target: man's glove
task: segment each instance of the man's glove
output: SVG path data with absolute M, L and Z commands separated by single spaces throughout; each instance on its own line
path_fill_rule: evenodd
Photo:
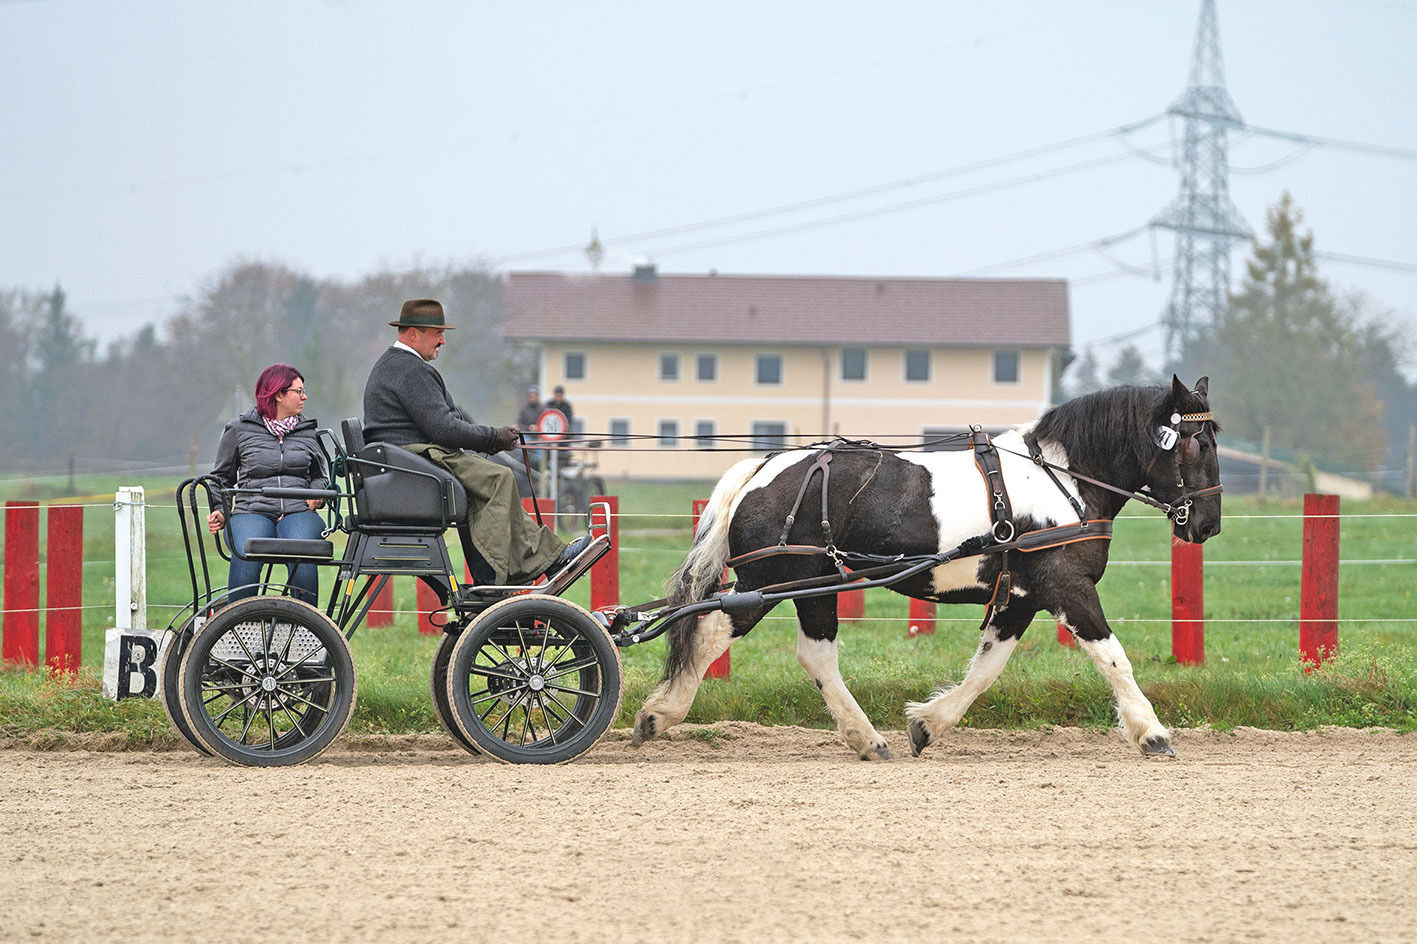
M 518 431 L 515 426 L 508 425 L 497 427 L 494 431 L 496 452 L 502 452 L 516 447 L 520 441 Z

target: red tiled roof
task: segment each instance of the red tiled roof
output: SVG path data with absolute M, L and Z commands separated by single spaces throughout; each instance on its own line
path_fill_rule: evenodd
M 665 275 L 642 279 L 631 275 L 584 275 L 546 272 L 512 272 L 507 278 L 505 336 L 511 339 L 577 341 L 674 341 L 791 344 L 918 344 L 923 345 L 1044 347 L 1069 345 L 1070 332 L 1067 283 L 1059 279 L 938 279 L 772 276 Z

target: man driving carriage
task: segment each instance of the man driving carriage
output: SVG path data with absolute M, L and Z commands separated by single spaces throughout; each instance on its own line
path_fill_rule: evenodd
M 404 302 L 399 319 L 388 323 L 397 329 L 397 341 L 378 358 L 369 375 L 363 395 L 363 429 L 367 440 L 387 442 L 426 457 L 454 475 L 467 490 L 469 523 L 473 544 L 486 562 L 468 561 L 475 582 L 528 584 L 544 573 L 562 568 L 581 552 L 591 539 L 586 535 L 568 545 L 525 513 L 511 469 L 485 457 L 516 447 L 519 438 L 515 426 L 494 427 L 473 423 L 454 403 L 438 370 L 432 366 L 449 330 L 441 303 L 433 299 L 415 299 Z

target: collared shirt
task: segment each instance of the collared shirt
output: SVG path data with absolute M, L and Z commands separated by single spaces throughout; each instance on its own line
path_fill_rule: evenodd
M 422 355 L 410 346 L 400 341 L 396 340 L 393 344 L 392 347 L 406 351 L 415 355 L 422 359 Z

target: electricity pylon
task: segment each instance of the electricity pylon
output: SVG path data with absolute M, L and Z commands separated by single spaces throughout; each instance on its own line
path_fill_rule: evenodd
M 1151 220 L 1151 224 L 1176 232 L 1174 283 L 1163 321 L 1166 331 L 1166 356 L 1171 364 L 1180 361 L 1188 352 L 1203 326 L 1213 325 L 1227 304 L 1229 281 L 1229 249 L 1237 242 L 1249 239 L 1253 233 L 1229 197 L 1227 135 L 1230 129 L 1243 127 L 1243 120 L 1226 87 L 1214 0 L 1203 0 L 1193 48 L 1188 87 L 1167 112 L 1184 123 L 1183 144 L 1178 165 L 1181 175 L 1179 196 Z

